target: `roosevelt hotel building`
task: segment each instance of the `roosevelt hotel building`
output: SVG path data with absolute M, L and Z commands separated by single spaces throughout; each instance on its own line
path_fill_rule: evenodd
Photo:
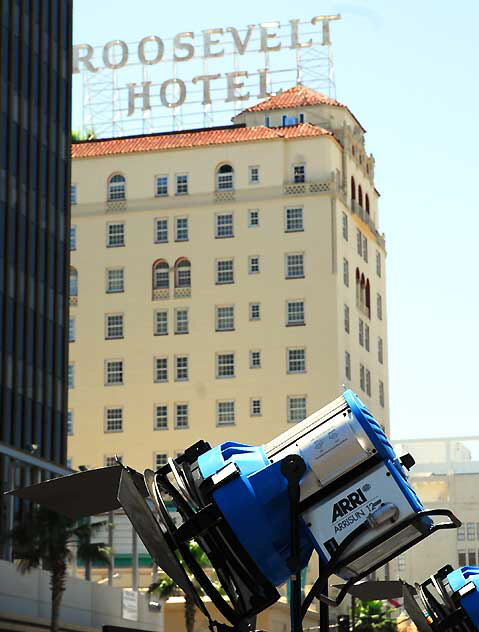
M 387 334 L 385 300 L 385 240 L 378 230 L 378 195 L 374 183 L 374 159 L 365 151 L 363 127 L 345 105 L 298 85 L 241 112 L 231 126 L 81 142 L 73 146 L 69 391 L 69 450 L 73 467 L 112 464 L 116 453 L 127 464 L 139 469 L 159 465 L 200 438 L 215 444 L 229 440 L 260 445 L 342 393 L 343 385 L 353 388 L 388 430 Z

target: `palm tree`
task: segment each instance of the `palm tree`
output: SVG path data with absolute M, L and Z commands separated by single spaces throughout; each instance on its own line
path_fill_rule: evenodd
M 355 624 L 353 632 L 395 632 L 397 628 L 395 621 L 389 616 L 393 609 L 385 606 L 382 601 L 378 600 L 366 601 L 358 601 L 355 608 Z
M 71 518 L 51 511 L 43 507 L 33 509 L 27 519 L 12 529 L 9 535 L 13 544 L 14 557 L 17 561 L 18 570 L 23 573 L 29 572 L 34 569 L 40 567 L 50 572 L 51 602 L 51 632 L 59 632 L 59 615 L 61 602 L 66 586 L 67 563 L 72 559 L 72 545 L 78 542 L 77 557 L 87 563 L 99 561 L 109 563 L 110 559 L 110 552 L 102 543 L 94 544 L 90 541 L 91 536 L 104 525 L 104 522 L 76 524 Z
M 158 598 L 166 600 L 170 596 L 178 589 L 177 585 L 172 579 L 165 575 L 158 580 L 154 582 L 149 586 L 148 591 L 151 594 L 155 594 Z M 185 594 L 185 608 L 184 612 L 186 632 L 194 632 L 195 619 L 196 613 L 196 604 L 189 594 Z M 203 549 L 195 541 L 189 541 L 188 546 L 189 550 L 199 565 L 203 568 L 212 567 Z M 201 587 L 192 575 L 188 573 L 189 577 L 197 591 L 202 594 Z

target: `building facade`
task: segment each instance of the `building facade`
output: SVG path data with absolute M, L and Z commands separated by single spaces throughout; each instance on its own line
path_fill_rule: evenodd
M 364 129 L 346 106 L 302 86 L 296 86 L 237 115 L 232 126 L 75 143 L 73 147 L 72 188 L 73 202 L 70 303 L 69 416 L 70 422 L 69 455 L 73 467 L 113 464 L 116 455 L 134 468 L 155 467 L 201 438 L 215 444 L 227 441 L 261 444 L 336 397 L 345 386 L 355 389 L 388 430 L 387 322 L 385 300 L 385 243 L 378 229 L 378 194 L 374 185 L 374 161 L 364 147 Z
M 0 26 L 0 127 L 3 133 L 0 148 L 0 331 L 0 467 L 3 489 L 28 483 L 43 475 L 65 472 L 66 454 L 67 371 L 68 261 L 70 155 L 71 49 L 72 0 L 47 0 L 40 2 L 13 1 L 1 3 Z M 11 526 L 13 500 L 2 501 L 1 531 Z

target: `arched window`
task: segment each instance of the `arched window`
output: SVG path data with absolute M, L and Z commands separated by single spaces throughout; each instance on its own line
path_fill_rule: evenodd
M 175 287 L 180 288 L 191 287 L 191 264 L 189 260 L 184 258 L 180 258 L 175 264 Z
M 360 302 L 359 300 L 360 307 L 364 307 L 365 303 L 366 283 L 365 279 L 364 274 L 361 274 L 360 285 Z
M 358 203 L 361 208 L 363 207 L 363 197 L 362 188 L 360 184 L 358 187 Z
M 169 289 L 169 264 L 164 260 L 162 259 L 157 261 L 153 265 L 153 289 Z
M 365 209 L 368 215 L 369 213 L 370 215 L 370 208 L 369 197 L 367 193 L 365 196 Z
M 229 164 L 223 164 L 217 169 L 216 176 L 216 187 L 217 191 L 229 191 L 233 190 L 233 176 L 234 172 L 232 166 Z
M 355 201 L 356 197 L 356 189 L 354 177 L 351 177 L 351 200 L 354 201 Z
M 124 176 L 120 174 L 114 174 L 109 178 L 108 183 L 108 200 L 111 201 L 122 200 L 126 199 L 126 180 Z
M 368 313 L 369 318 L 370 316 L 371 311 L 370 292 L 370 287 L 369 278 L 366 283 L 365 294 L 365 306 Z
M 69 286 L 69 293 L 70 297 L 77 297 L 78 295 L 78 274 L 77 270 L 73 267 L 70 267 Z

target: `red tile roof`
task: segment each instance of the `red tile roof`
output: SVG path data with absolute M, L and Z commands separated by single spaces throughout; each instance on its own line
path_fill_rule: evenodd
M 198 131 L 148 135 L 101 140 L 83 141 L 72 145 L 72 159 L 155 151 L 168 150 L 234 143 L 240 143 L 265 140 L 303 138 L 325 136 L 333 136 L 332 133 L 320 127 L 305 123 L 288 127 L 274 128 L 269 128 L 261 126 L 253 127 L 229 127 L 217 129 L 206 129 Z
M 299 108 L 307 106 L 322 105 L 327 105 L 341 107 L 346 107 L 335 99 L 326 96 L 312 89 L 302 85 L 297 85 L 278 94 L 272 96 L 267 99 L 247 108 L 240 113 L 272 110 L 291 109 Z

